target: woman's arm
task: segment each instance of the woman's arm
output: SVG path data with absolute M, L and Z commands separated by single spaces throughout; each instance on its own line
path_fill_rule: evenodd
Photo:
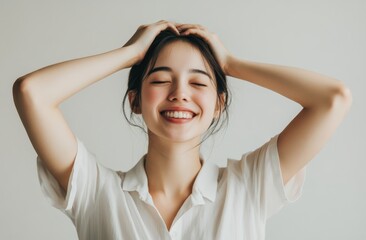
M 278 148 L 283 179 L 285 184 L 319 152 L 329 139 L 341 122 L 351 105 L 352 99 L 350 90 L 339 81 L 329 77 L 297 68 L 255 62 L 238 59 L 228 52 L 216 34 L 209 31 L 203 26 L 195 24 L 179 24 L 178 29 L 182 35 L 195 34 L 205 39 L 212 49 L 218 62 L 224 71 L 226 75 L 245 80 L 274 91 L 298 103 L 303 106 L 302 110 L 288 125 L 279 135 L 278 142 Z
M 65 120 L 58 106 L 62 102 L 79 91 L 97 81 L 129 65 L 135 58 L 132 48 L 127 48 L 118 49 L 105 53 L 93 56 L 68 61 L 52 65 L 35 71 L 17 79 L 13 86 L 13 96 L 16 107 L 30 140 L 35 150 L 47 168 L 57 180 L 66 192 L 69 177 L 73 166 L 77 150 L 76 138 Z
M 20 93 L 27 94 L 36 103 L 49 106 L 50 107 L 56 107 L 63 101 L 90 85 L 110 75 L 131 65 L 135 61 L 138 59 L 132 47 L 126 47 L 124 48 L 120 48 L 104 53 L 92 56 L 66 61 L 45 67 L 20 77 L 14 84 L 15 96 L 19 95 Z
M 248 81 L 276 92 L 300 104 L 305 108 L 321 107 L 322 104 L 329 108 L 333 103 L 334 97 L 339 95 L 344 96 L 349 95 L 349 90 L 338 80 L 313 72 L 298 68 L 271 64 L 242 60 L 232 56 L 228 57 L 227 72 L 228 75 L 236 78 Z
M 69 178 L 77 152 L 77 143 L 74 135 L 64 118 L 58 106 L 65 100 L 90 85 L 122 69 L 129 67 L 138 62 L 143 58 L 148 48 L 158 33 L 165 29 L 170 28 L 175 31 L 178 32 L 172 23 L 165 21 L 161 21 L 147 26 L 141 26 L 127 43 L 123 47 L 104 53 L 51 65 L 28 74 L 16 80 L 13 86 L 13 97 L 17 110 L 31 142 L 38 155 L 42 160 L 46 167 L 56 179 L 66 192 Z
M 227 72 L 230 76 L 248 81 L 276 92 L 298 103 L 304 107 L 301 111 L 288 125 L 280 134 L 278 140 L 278 148 L 282 172 L 284 183 L 286 183 L 317 154 L 326 143 L 339 125 L 350 107 L 352 100 L 350 90 L 341 82 L 335 79 L 313 72 L 297 68 L 242 60 L 230 56 L 227 65 Z

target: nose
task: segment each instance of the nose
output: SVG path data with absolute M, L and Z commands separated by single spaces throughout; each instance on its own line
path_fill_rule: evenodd
M 170 101 L 189 101 L 189 91 L 188 87 L 181 83 L 176 83 L 175 85 L 174 83 L 169 94 L 168 99 Z

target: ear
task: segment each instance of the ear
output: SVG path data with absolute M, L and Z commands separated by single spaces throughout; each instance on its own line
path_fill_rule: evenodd
M 214 118 L 218 118 L 224 109 L 225 107 L 225 102 L 226 98 L 225 94 L 221 93 L 223 94 L 220 94 L 217 100 L 216 108 L 215 109 Z
M 137 95 L 136 91 L 132 90 L 128 92 L 128 97 L 131 109 L 133 113 L 137 114 L 141 114 L 141 110 L 139 98 L 135 95 Z

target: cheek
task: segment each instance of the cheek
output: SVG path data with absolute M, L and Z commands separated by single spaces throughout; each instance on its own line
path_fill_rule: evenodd
M 199 98 L 199 100 L 202 106 L 204 106 L 204 108 L 206 112 L 206 114 L 213 115 L 216 108 L 216 106 L 217 98 L 215 94 L 209 93 L 207 94 L 202 94 Z
M 159 102 L 161 102 L 164 97 L 164 95 L 162 91 L 156 88 L 144 88 L 142 92 L 142 105 L 143 109 L 145 107 L 149 108 L 153 105 L 159 104 Z

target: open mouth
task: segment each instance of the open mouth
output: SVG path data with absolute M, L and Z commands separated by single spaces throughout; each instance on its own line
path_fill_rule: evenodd
M 194 112 L 186 111 L 162 111 L 161 113 L 165 118 L 174 119 L 192 119 L 196 114 L 192 113 Z

